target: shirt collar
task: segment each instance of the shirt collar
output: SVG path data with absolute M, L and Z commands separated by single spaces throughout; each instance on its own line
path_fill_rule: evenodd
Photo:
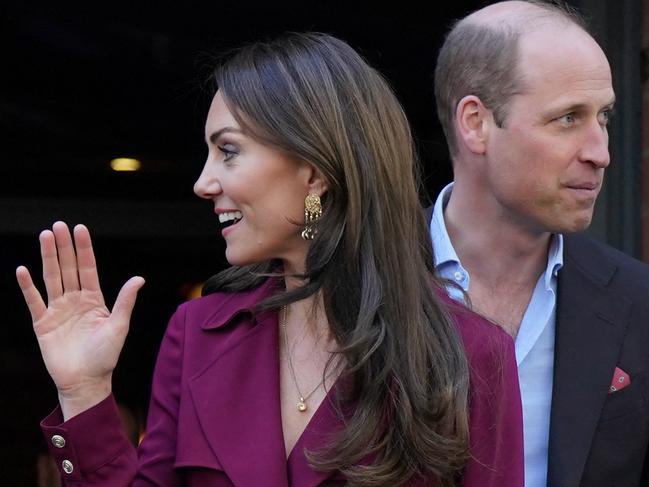
M 549 290 L 553 288 L 552 285 L 556 281 L 559 271 L 563 265 L 563 234 L 553 234 L 552 239 L 548 253 L 547 267 L 544 273 L 544 281 L 546 289 Z
M 434 207 L 430 225 L 430 230 L 434 253 L 435 265 L 437 267 L 446 263 L 460 263 L 459 258 L 454 249 L 447 231 L 443 215 L 444 209 L 452 191 L 453 183 L 451 182 L 441 190 L 436 200 Z

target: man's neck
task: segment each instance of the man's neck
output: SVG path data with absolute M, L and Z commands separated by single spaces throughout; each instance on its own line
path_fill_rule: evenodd
M 552 235 L 548 233 L 535 233 L 510 221 L 503 221 L 491 216 L 484 207 L 476 208 L 472 203 L 480 200 L 473 198 L 468 198 L 460 192 L 462 188 L 454 187 L 444 213 L 444 221 L 453 246 L 464 268 L 468 271 L 471 281 L 468 294 L 473 306 L 477 311 L 501 325 L 511 335 L 515 338 L 539 277 L 547 266 L 548 251 Z
M 548 251 L 552 236 L 550 232 L 534 232 L 529 228 L 491 214 L 488 208 L 483 205 L 483 199 L 465 197 L 460 186 L 455 185 L 444 211 L 444 220 L 450 240 L 464 268 L 468 270 L 472 278 L 476 277 L 485 281 L 491 280 L 496 282 L 509 281 L 535 282 L 547 265 Z

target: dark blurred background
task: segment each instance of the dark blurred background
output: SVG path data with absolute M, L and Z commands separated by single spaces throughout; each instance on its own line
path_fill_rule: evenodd
M 421 200 L 433 197 L 451 176 L 444 140 L 435 113 L 431 80 L 437 50 L 450 21 L 490 1 L 427 2 L 426 6 L 362 4 L 354 2 L 205 2 L 41 2 L 26 0 L 0 3 L 0 289 L 5 317 L 0 333 L 0 377 L 5 388 L 0 395 L 4 440 L 0 447 L 0 479 L 3 485 L 36 486 L 37 455 L 45 450 L 38 423 L 56 404 L 55 390 L 42 363 L 26 308 L 14 280 L 15 267 L 24 263 L 38 275 L 40 267 L 37 233 L 57 220 L 88 224 L 93 235 L 102 284 L 109 306 L 124 280 L 137 273 L 147 279 L 133 315 L 131 330 L 114 379 L 115 395 L 137 422 L 145 418 L 153 362 L 169 316 L 180 302 L 190 298 L 204 280 L 224 267 L 223 244 L 210 202 L 200 202 L 191 190 L 206 155 L 202 128 L 211 97 L 206 81 L 213 52 L 290 30 L 320 30 L 344 38 L 389 78 L 412 123 L 423 160 L 426 187 Z M 134 157 L 143 163 L 138 172 L 111 171 L 110 161 L 117 157 Z M 606 15 L 600 2 L 581 2 L 601 11 L 595 17 Z M 604 24 L 605 33 L 613 28 Z

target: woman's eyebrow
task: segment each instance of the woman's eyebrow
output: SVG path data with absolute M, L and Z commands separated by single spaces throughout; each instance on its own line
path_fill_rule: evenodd
M 236 133 L 240 134 L 243 132 L 239 129 L 234 127 L 227 126 L 217 130 L 210 135 L 208 139 L 210 143 L 215 144 L 218 139 L 222 134 L 227 133 Z

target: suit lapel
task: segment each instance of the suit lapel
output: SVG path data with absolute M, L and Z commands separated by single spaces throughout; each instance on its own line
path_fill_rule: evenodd
M 189 381 L 189 388 L 201 426 L 210 445 L 229 478 L 239 487 L 255 487 L 262 485 L 288 486 L 279 397 L 279 362 L 277 314 L 270 311 L 259 314 L 256 325 L 235 343 L 220 354 L 213 363 Z M 205 339 L 214 339 L 207 334 Z
M 631 307 L 630 301 L 623 296 L 617 296 L 607 287 L 614 275 L 616 268 L 604 254 L 597 251 L 593 244 L 576 237 L 568 237 L 565 241 L 565 263 L 559 275 L 556 328 L 553 394 L 550 427 L 548 471 L 548 487 L 578 487 L 602 407 L 604 403 L 628 323 Z

